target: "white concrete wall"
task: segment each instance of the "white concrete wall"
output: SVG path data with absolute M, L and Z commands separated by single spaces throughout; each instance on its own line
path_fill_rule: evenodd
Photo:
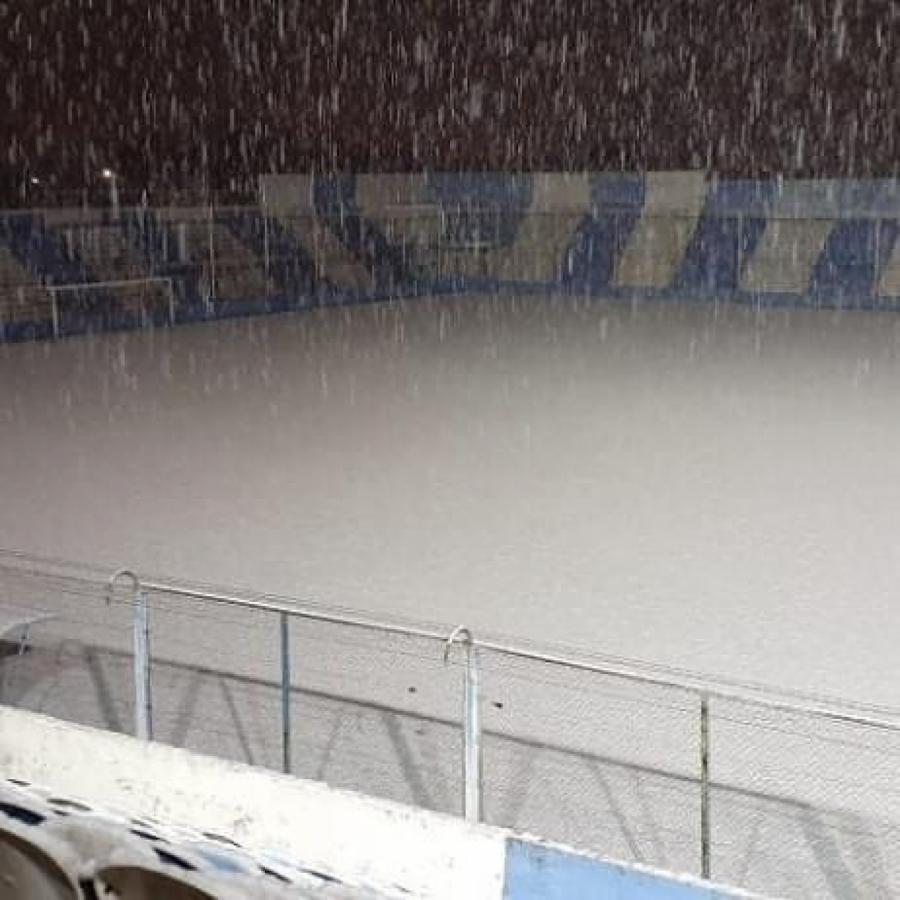
M 47 786 L 76 798 L 92 801 L 129 816 L 147 817 L 229 837 L 243 845 L 300 860 L 309 867 L 392 896 L 409 895 L 426 898 L 500 898 L 503 889 L 505 834 L 499 830 L 467 826 L 460 820 L 329 788 L 323 785 L 194 754 L 158 744 L 143 743 L 129 737 L 73 725 L 49 718 L 3 707 L 0 711 L 0 774 Z
M 724 900 L 749 894 L 640 866 L 621 865 L 533 839 L 517 838 L 506 831 L 337 790 L 319 784 L 8 708 L 0 708 L 0 775 L 29 785 L 0 783 L 0 878 L 12 883 L 60 889 L 46 898 L 74 896 L 61 881 L 70 877 L 72 890 L 81 878 L 105 880 L 115 870 L 134 873 L 134 889 L 120 897 L 143 897 L 148 878 L 177 875 L 174 881 L 237 900 L 294 896 L 291 889 L 261 881 L 255 890 L 252 866 L 244 867 L 242 858 L 274 860 L 274 867 L 331 876 L 351 892 L 339 896 L 536 900 L 608 897 L 672 900 Z M 154 857 L 153 845 L 134 840 L 134 818 L 162 836 L 167 853 L 203 859 L 202 844 L 216 834 L 220 849 L 209 866 L 168 869 Z M 11 847 L 31 847 L 45 864 L 22 869 Z M 10 813 L 12 808 L 36 814 L 32 822 Z M 222 839 L 238 843 L 232 865 L 228 864 L 229 847 Z

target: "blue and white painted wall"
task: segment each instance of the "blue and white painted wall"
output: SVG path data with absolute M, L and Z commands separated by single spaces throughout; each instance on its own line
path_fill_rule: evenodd
M 133 325 L 148 320 L 112 292 L 99 293 L 90 286 L 121 277 L 169 279 L 177 295 L 175 319 L 183 321 L 448 292 L 561 291 L 613 298 L 710 299 L 757 304 L 892 309 L 900 305 L 900 179 L 852 181 L 721 181 L 696 171 L 632 174 L 597 173 L 354 175 L 275 175 L 261 177 L 259 204 L 247 207 L 104 211 L 64 210 L 0 215 L 0 325 L 5 338 L 47 334 L 56 285 L 82 285 L 56 313 L 58 332 Z M 164 304 L 145 301 L 154 322 L 167 312 Z
M 387 248 L 404 261 L 397 283 L 427 280 L 439 284 L 448 280 L 462 287 L 566 288 L 612 295 L 688 296 L 713 295 L 767 302 L 819 302 L 869 306 L 900 299 L 900 181 L 893 179 L 858 181 L 718 181 L 698 172 L 664 172 L 639 175 L 592 174 L 345 176 L 340 179 L 276 176 L 262 178 L 264 210 L 272 218 L 286 220 L 312 214 L 324 222 L 359 221 L 361 230 L 375 236 L 372 245 Z M 343 245 L 358 254 L 359 248 L 344 238 Z
M 650 900 L 725 900 L 750 895 L 686 877 L 610 862 L 485 826 L 475 826 L 455 818 L 328 788 L 324 785 L 191 753 L 4 707 L 0 713 L 0 860 L 3 867 L 8 844 L 30 848 L 72 884 L 73 898 L 86 878 L 106 883 L 126 870 L 159 876 L 221 897 L 304 896 L 314 888 L 326 898 L 334 885 L 342 887 L 339 897 L 474 898 L 481 900 L 574 900 L 597 897 Z M 16 875 L 24 882 L 35 875 L 23 869 Z

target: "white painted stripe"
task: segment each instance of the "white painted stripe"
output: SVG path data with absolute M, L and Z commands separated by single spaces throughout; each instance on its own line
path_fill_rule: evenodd
M 645 182 L 645 201 L 641 216 L 617 264 L 613 283 L 620 287 L 643 288 L 665 288 L 671 284 L 690 241 L 694 234 L 705 203 L 708 189 L 704 172 L 664 172 L 647 174 Z
M 832 220 L 798 219 L 785 219 L 773 218 L 768 221 L 754 252 L 747 261 L 739 286 L 744 290 L 756 292 L 782 292 L 802 294 L 809 290 L 813 268 L 822 252 L 833 225 Z
M 436 205 L 428 203 L 426 191 L 427 185 L 426 175 L 421 174 L 383 174 L 379 175 L 361 175 L 357 177 L 355 195 L 357 204 L 363 216 L 377 218 L 389 212 L 403 213 L 406 209 L 427 206 L 437 209 Z
M 879 274 L 875 294 L 881 296 L 900 297 L 900 234 L 895 241 L 890 255 Z
M 313 187 L 314 183 L 311 175 L 265 175 L 260 178 L 260 204 L 266 214 L 274 217 L 304 215 L 309 215 L 315 212 Z
M 505 862 L 506 832 L 467 824 L 463 820 L 328 788 L 328 786 L 107 732 L 100 731 L 9 708 L 0 708 L 0 770 L 4 777 L 15 777 L 130 816 L 155 818 L 171 824 L 217 833 L 255 850 L 279 852 L 318 871 L 335 874 L 344 881 L 395 896 L 413 896 L 438 900 L 474 897 L 497 900 L 502 896 Z
M 208 223 L 213 213 L 212 207 L 206 206 L 195 206 L 193 207 L 163 207 L 155 208 L 151 211 L 158 221 L 167 223 L 172 222 Z

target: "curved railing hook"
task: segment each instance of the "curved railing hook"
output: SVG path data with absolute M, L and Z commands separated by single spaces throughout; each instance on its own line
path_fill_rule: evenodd
M 465 644 L 470 651 L 474 644 L 474 640 L 471 630 L 465 626 L 461 625 L 454 629 L 445 641 L 443 655 L 443 661 L 446 665 L 449 660 L 449 655 L 453 644 L 459 642 Z
M 137 575 L 131 569 L 125 568 L 121 568 L 114 572 L 108 580 L 107 585 L 106 602 L 111 604 L 116 583 L 121 579 L 126 578 L 130 580 L 132 588 L 136 594 L 141 588 L 141 582 Z

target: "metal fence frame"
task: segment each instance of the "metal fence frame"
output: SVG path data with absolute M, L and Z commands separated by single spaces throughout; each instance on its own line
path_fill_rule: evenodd
M 294 618 L 395 635 L 427 639 L 442 643 L 445 664 L 458 644 L 463 650 L 463 698 L 460 721 L 463 736 L 462 783 L 461 788 L 463 814 L 468 821 L 481 822 L 483 795 L 480 656 L 486 654 L 547 664 L 569 670 L 585 672 L 643 685 L 678 690 L 694 698 L 697 710 L 697 770 L 700 790 L 698 868 L 703 879 L 712 876 L 710 701 L 714 699 L 740 702 L 756 708 L 828 720 L 832 722 L 900 733 L 900 711 L 895 722 L 891 718 L 765 692 L 713 683 L 687 675 L 658 674 L 623 663 L 599 662 L 495 640 L 476 638 L 471 629 L 461 625 L 450 631 L 386 621 L 339 611 L 305 608 L 274 598 L 262 597 L 250 598 L 224 592 L 141 579 L 130 569 L 119 569 L 108 579 L 107 598 L 111 601 L 118 582 L 128 581 L 133 607 L 133 646 L 136 737 L 152 741 L 153 735 L 151 628 L 148 598 L 153 593 L 274 614 L 278 616 L 280 665 L 282 768 L 288 774 L 291 768 L 292 727 L 290 705 L 292 687 L 290 662 L 289 621 Z

